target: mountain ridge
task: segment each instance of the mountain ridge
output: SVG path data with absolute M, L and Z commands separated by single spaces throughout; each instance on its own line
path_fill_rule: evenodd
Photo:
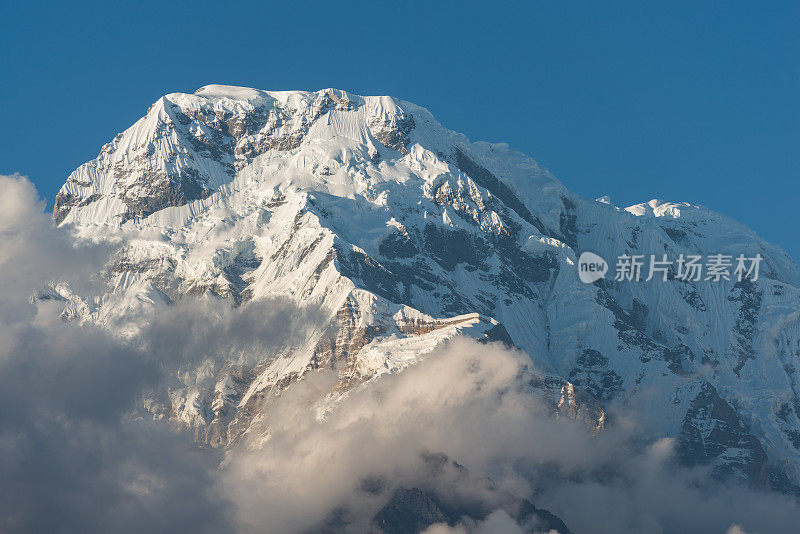
M 398 372 L 457 335 L 502 341 L 525 351 L 544 376 L 542 390 L 557 412 L 580 414 L 597 430 L 615 406 L 633 407 L 655 435 L 675 436 L 686 464 L 710 465 L 719 477 L 733 476 L 748 484 L 796 493 L 800 474 L 800 402 L 796 370 L 800 365 L 800 270 L 787 254 L 743 225 L 701 206 L 653 200 L 622 209 L 605 200 L 589 201 L 575 195 L 536 162 L 502 144 L 476 143 L 441 126 L 425 108 L 388 97 L 362 97 L 338 90 L 273 92 L 213 85 L 192 94 L 173 93 L 160 98 L 137 123 L 104 146 L 97 158 L 74 171 L 55 199 L 54 220 L 83 239 L 118 243 L 119 249 L 104 273 L 108 289 L 98 297 L 59 293 L 70 302 L 71 316 L 131 334 L 138 328 L 133 318 L 190 295 L 233 300 L 237 305 L 275 296 L 324 309 L 320 327 L 289 354 L 265 355 L 255 376 L 231 373 L 224 361 L 214 362 L 213 378 L 191 376 L 150 410 L 195 429 L 199 440 L 222 446 L 241 440 L 264 399 L 318 368 L 336 368 L 342 392 L 388 372 Z M 764 257 L 760 281 L 620 282 L 609 277 L 586 286 L 577 279 L 577 256 L 590 250 L 611 261 L 621 255 L 741 254 Z

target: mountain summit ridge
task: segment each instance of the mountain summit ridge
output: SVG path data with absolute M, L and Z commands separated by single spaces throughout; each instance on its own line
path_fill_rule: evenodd
M 475 143 L 439 124 L 425 108 L 389 97 L 363 97 L 339 90 L 273 92 L 211 84 L 192 94 L 173 93 L 160 98 L 141 119 L 103 148 L 97 158 L 74 171 L 56 197 L 53 219 L 84 239 L 116 243 L 119 248 L 105 272 L 107 288 L 101 296 L 64 295 L 74 316 L 131 335 L 138 327 L 136 318 L 190 295 L 227 299 L 237 304 L 277 297 L 323 309 L 320 326 L 285 353 L 264 355 L 258 365 L 243 370 L 221 357 L 202 372 L 182 374 L 180 385 L 150 404 L 148 410 L 192 428 L 201 441 L 223 446 L 243 439 L 269 396 L 288 387 L 316 368 L 335 368 L 340 380 L 337 391 L 347 391 L 384 373 L 401 371 L 457 335 L 504 342 L 524 350 L 545 377 L 539 387 L 557 412 L 582 415 L 593 428 L 603 428 L 606 412 L 622 405 L 640 415 L 653 435 L 676 437 L 685 463 L 708 465 L 718 477 L 734 477 L 752 485 L 795 492 L 800 481 L 800 383 L 800 268 L 779 248 L 766 242 L 745 226 L 703 207 L 654 200 L 623 209 L 576 196 L 533 160 L 501 143 Z M 760 280 L 616 282 L 611 275 L 590 285 L 579 282 L 576 259 L 584 251 L 592 251 L 612 263 L 621 255 L 743 255 L 764 257 Z

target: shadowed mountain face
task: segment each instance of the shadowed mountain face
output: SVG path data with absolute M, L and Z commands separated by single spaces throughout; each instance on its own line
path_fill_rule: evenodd
M 575 196 L 534 161 L 502 144 L 476 143 L 441 126 L 426 109 L 387 97 L 361 97 L 341 91 L 275 92 L 210 85 L 192 94 L 169 94 L 158 100 L 143 118 L 104 147 L 97 158 L 74 171 L 56 198 L 54 219 L 81 238 L 113 243 L 117 251 L 103 273 L 107 288 L 101 297 L 74 294 L 61 286 L 39 297 L 63 299 L 69 317 L 98 323 L 126 335 L 135 335 L 141 318 L 188 295 L 230 299 L 238 305 L 276 297 L 321 310 L 318 326 L 300 341 L 253 364 L 221 359 L 202 369 L 182 370 L 169 392 L 155 393 L 145 408 L 193 430 L 198 439 L 217 447 L 238 443 L 267 404 L 262 401 L 318 368 L 335 368 L 338 394 L 409 365 L 458 335 L 500 341 L 523 350 L 546 378 L 539 387 L 557 409 L 602 429 L 606 413 L 623 404 L 635 411 L 653 435 L 677 437 L 683 462 L 711 466 L 716 477 L 732 477 L 754 486 L 794 492 L 799 481 L 800 417 L 800 270 L 781 249 L 765 242 L 743 225 L 700 206 L 655 200 L 625 209 Z M 614 281 L 615 260 L 622 255 L 677 259 L 682 255 L 763 256 L 758 280 L 678 281 L 673 263 L 668 280 Z M 453 518 L 435 495 L 414 487 L 401 489 L 375 520 L 387 533 Z M 577 257 L 588 250 L 608 260 L 611 273 L 592 284 L 580 283 Z
M 485 522 L 492 513 L 501 513 L 522 532 L 538 533 L 555 531 L 563 534 L 571 532 L 562 520 L 546 510 L 535 507 L 531 502 L 503 491 L 491 480 L 474 476 L 464 467 L 442 454 L 424 454 L 422 460 L 426 475 L 418 487 L 395 487 L 383 480 L 365 480 L 360 491 L 378 497 L 382 505 L 372 518 L 368 525 L 355 525 L 349 520 L 353 515 L 350 510 L 343 508 L 336 509 L 326 520 L 310 531 L 329 533 L 366 531 L 389 534 L 414 534 L 424 531 L 434 525 L 447 525 L 452 527 L 472 523 Z

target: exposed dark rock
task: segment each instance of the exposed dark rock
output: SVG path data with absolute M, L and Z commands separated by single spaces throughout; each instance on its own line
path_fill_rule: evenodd
M 196 170 L 189 168 L 182 175 L 175 177 L 159 178 L 154 180 L 142 179 L 141 184 L 146 188 L 147 194 L 131 199 L 126 195 L 127 189 L 119 194 L 127 209 L 122 219 L 141 219 L 165 208 L 184 205 L 192 201 L 206 198 L 213 194 L 212 190 L 208 188 L 205 181 Z
M 484 342 L 501 342 L 505 347 L 509 348 L 516 347 L 510 335 L 504 326 L 500 324 L 497 324 L 487 331 L 484 338 L 479 341 Z
M 410 139 L 409 135 L 416 125 L 413 115 L 407 115 L 374 121 L 369 127 L 374 137 L 384 146 L 398 151 L 403 154 L 408 154 L 408 148 L 410 145 Z
M 704 382 L 698 394 L 691 403 L 678 436 L 678 458 L 684 465 L 712 465 L 712 475 L 719 479 L 736 478 L 758 487 L 766 487 L 768 483 L 767 470 L 767 457 L 759 440 L 748 431 L 740 420 L 736 411 L 730 404 L 720 397 L 715 387 L 708 382 Z
M 374 519 L 375 524 L 381 528 L 386 534 L 416 534 L 437 523 L 447 523 L 453 520 L 442 512 L 438 504 L 425 492 L 418 488 L 405 489 L 400 487 L 394 494 L 390 500 L 378 513 Z
M 484 261 L 492 252 L 486 242 L 470 233 L 460 229 L 449 230 L 428 222 L 423 231 L 424 243 L 424 249 L 444 270 L 451 271 L 457 264 L 462 263 L 478 268 L 486 269 Z
M 623 389 L 621 377 L 613 370 L 606 369 L 609 360 L 595 349 L 584 349 L 576 362 L 576 367 L 569 373 L 569 381 L 589 393 L 596 399 L 606 401 L 611 399 Z
M 753 344 L 757 320 L 761 305 L 763 293 L 752 281 L 746 279 L 736 283 L 728 298 L 729 301 L 740 303 L 739 312 L 733 330 L 737 341 L 731 348 L 733 355 L 737 360 L 734 371 L 737 375 L 749 359 L 754 359 L 755 351 Z
M 559 228 L 561 236 L 561 240 L 574 249 L 578 248 L 577 247 L 579 231 L 577 225 L 577 206 L 574 201 L 566 197 L 562 196 L 561 198 L 563 206 L 563 210 L 560 214 L 559 221 Z
M 707 308 L 701 296 L 695 287 L 688 282 L 684 282 L 684 286 L 679 289 L 680 294 L 684 301 L 698 311 L 707 311 Z
M 487 169 L 476 163 L 470 158 L 459 148 L 454 148 L 454 154 L 455 162 L 457 167 L 471 178 L 474 182 L 488 190 L 508 207 L 513 210 L 524 220 L 535 227 L 544 235 L 549 235 L 545 227 L 538 218 L 533 215 L 519 198 L 515 194 L 512 189 L 496 177 Z
M 251 272 L 259 267 L 263 260 L 254 254 L 253 249 L 249 249 L 238 254 L 231 263 L 223 268 L 223 273 L 226 279 L 230 284 L 230 294 L 237 305 L 251 298 L 251 293 L 246 289 L 248 282 L 243 278 L 246 274 Z
M 402 233 L 398 231 L 391 233 L 379 243 L 379 253 L 388 258 L 411 258 L 419 252 L 407 233 Z
M 641 328 L 646 322 L 646 312 L 640 308 L 634 317 L 633 311 L 629 312 L 622 308 L 605 288 L 613 283 L 604 279 L 595 284 L 598 289 L 597 302 L 612 312 L 615 318 L 614 325 L 619 340 L 630 347 L 638 350 L 641 362 L 646 362 L 652 359 L 663 359 L 665 349 L 664 345 L 656 342 Z
M 375 293 L 393 302 L 406 304 L 410 302 L 410 286 L 405 284 L 410 280 L 403 280 L 396 274 L 368 255 L 358 250 L 343 250 L 338 245 L 336 262 L 340 272 L 352 280 L 358 285 Z
M 453 526 L 466 519 L 474 521 L 482 521 L 496 510 L 503 510 L 526 532 L 550 532 L 569 533 L 568 528 L 559 518 L 548 511 L 537 508 L 529 501 L 503 491 L 491 479 L 475 477 L 463 466 L 451 460 L 443 454 L 426 454 L 423 458 L 429 482 L 422 486 L 396 489 L 385 506 L 374 516 L 373 524 L 386 533 L 419 533 L 435 523 L 444 523 Z
M 663 229 L 665 233 L 669 236 L 671 240 L 677 244 L 681 245 L 685 245 L 690 243 L 687 232 L 683 230 L 677 228 L 673 228 L 666 226 Z
M 669 362 L 668 368 L 673 372 L 677 374 L 681 374 L 688 370 L 691 362 L 695 361 L 695 356 L 690 347 L 682 344 L 673 349 L 665 348 L 664 359 Z
M 56 225 L 59 225 L 67 216 L 72 208 L 85 206 L 100 199 L 100 195 L 96 194 L 93 194 L 87 197 L 83 197 L 60 191 L 56 196 L 54 202 L 53 220 Z

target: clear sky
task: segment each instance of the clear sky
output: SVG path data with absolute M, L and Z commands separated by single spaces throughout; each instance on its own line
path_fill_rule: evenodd
M 476 140 L 505 142 L 537 159 L 574 191 L 592 199 L 607 193 L 618 206 L 658 198 L 702 204 L 738 219 L 800 259 L 797 213 L 800 200 L 800 9 L 799 2 L 470 2 L 194 2 L 39 2 L 0 0 L 0 173 L 18 172 L 30 176 L 50 201 L 73 168 L 96 156 L 101 146 L 140 117 L 161 94 L 178 91 L 189 92 L 209 83 L 241 85 L 273 90 L 339 88 L 360 94 L 390 94 L 426 107 L 445 125 Z

